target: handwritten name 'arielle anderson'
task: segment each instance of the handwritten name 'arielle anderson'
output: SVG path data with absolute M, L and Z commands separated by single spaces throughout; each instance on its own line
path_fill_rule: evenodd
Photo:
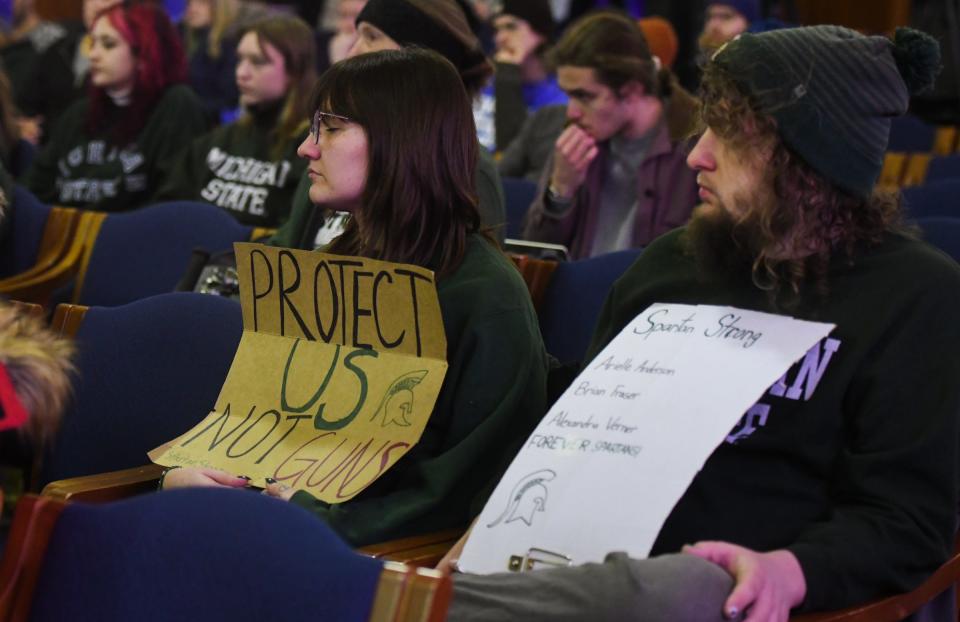
M 756 344 L 762 337 L 762 332 L 757 331 L 741 326 L 742 316 L 732 313 L 728 313 L 720 318 L 715 327 L 704 330 L 703 335 L 708 338 L 740 341 L 743 348 L 749 348 Z M 691 325 L 696 313 L 679 321 L 668 322 L 669 309 L 660 309 L 649 314 L 646 319 L 646 327 L 638 326 L 633 329 L 633 333 L 646 339 L 657 333 L 679 334 L 684 335 L 695 333 L 695 327 Z

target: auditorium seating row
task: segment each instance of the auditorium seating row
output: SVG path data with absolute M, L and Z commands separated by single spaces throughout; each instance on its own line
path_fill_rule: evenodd
M 234 242 L 258 239 L 270 232 L 241 225 L 223 210 L 204 202 L 176 202 L 159 204 L 124 213 L 108 214 L 44 205 L 25 189 L 17 186 L 14 191 L 11 230 L 8 243 L 0 251 L 0 294 L 12 299 L 35 302 L 48 307 L 54 302 L 106 305 L 119 305 L 152 295 L 173 291 L 189 266 L 193 250 L 199 248 L 212 252 L 230 250 Z
M 55 534 L 73 528 L 43 514 L 100 516 L 99 511 L 82 504 L 64 505 L 67 501 L 99 502 L 114 501 L 154 489 L 160 468 L 145 465 L 145 452 L 187 430 L 214 402 L 242 332 L 239 304 L 229 299 L 191 294 L 170 294 L 148 297 L 135 292 L 132 300 L 109 301 L 103 306 L 59 305 L 53 319 L 54 329 L 77 338 L 79 355 L 75 395 L 55 445 L 34 468 L 34 490 L 44 489 L 42 498 L 24 496 L 15 527 L 0 570 L 0 622 L 15 613 L 46 619 L 34 609 L 46 589 L 59 589 L 57 579 L 37 578 L 63 554 L 54 544 L 72 536 Z M 544 261 L 523 256 L 514 257 L 534 299 L 547 349 L 565 363 L 581 360 L 608 288 L 641 252 L 635 249 L 577 262 Z M 61 264 L 70 252 L 82 257 L 74 274 L 74 300 L 81 300 L 91 279 L 81 271 L 93 264 L 105 225 L 116 218 L 118 230 L 130 233 L 121 217 L 142 218 L 168 210 L 179 215 L 178 235 L 205 207 L 179 205 L 157 207 L 106 217 L 47 207 L 45 219 L 34 218 L 32 232 L 40 250 L 32 257 L 0 255 L 0 266 L 18 273 Z M 960 221 L 950 218 L 948 198 L 960 181 L 951 181 L 938 190 L 933 184 L 905 191 L 905 203 L 931 241 L 960 258 Z M 955 557 L 916 592 L 842 612 L 796 617 L 807 621 L 900 619 L 960 579 L 960 557 Z M 393 584 L 391 617 L 368 617 L 372 619 L 442 619 L 443 598 L 417 605 L 417 617 L 410 617 L 412 597 L 401 590 L 423 582 L 419 591 L 441 596 L 450 586 L 427 572 L 425 580 L 408 568 L 377 565 L 380 581 Z M 458 529 L 366 547 L 360 551 L 383 560 L 399 560 L 414 565 L 434 565 L 459 535 Z M 219 248 L 208 239 L 181 245 L 183 261 L 160 291 L 169 291 L 181 276 L 193 245 Z M 156 511 L 149 498 L 172 499 L 170 492 L 116 505 L 118 516 L 125 512 Z M 234 223 L 219 247 L 259 235 Z M 34 573 L 37 597 L 17 583 L 25 575 L 24 564 Z M 53 577 L 77 574 L 76 567 L 54 563 Z M 41 546 L 21 541 L 23 532 L 47 539 Z M 367 619 L 371 594 L 353 599 L 369 605 L 362 616 L 350 619 Z M 73 239 L 67 245 L 54 243 L 64 231 Z M 129 266 L 130 260 L 116 254 L 111 257 L 120 266 Z M 99 549 L 114 554 L 115 542 L 99 544 Z M 43 554 L 48 540 L 55 556 L 49 559 Z M 147 225 L 161 231 L 159 216 Z M 140 253 L 153 252 L 136 243 L 131 246 Z M 23 306 L 29 312 L 44 313 L 39 307 Z M 270 561 L 287 560 L 282 550 Z M 196 501 L 195 513 L 210 501 Z M 206 517 L 216 525 L 231 521 Z M 228 530 L 235 539 L 241 533 L 232 527 Z M 223 233 L 223 223 L 210 216 Z M 71 603 L 69 594 L 57 602 Z M 24 557 L 23 546 L 34 552 Z

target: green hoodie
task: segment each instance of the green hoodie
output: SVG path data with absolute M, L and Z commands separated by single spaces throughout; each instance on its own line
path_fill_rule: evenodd
M 273 155 L 273 140 L 272 131 L 276 126 L 281 109 L 275 106 L 267 110 L 251 112 L 246 118 L 218 128 L 194 141 L 176 160 L 157 196 L 158 200 L 172 200 L 176 199 L 204 201 L 217 205 L 230 213 L 242 224 L 260 227 L 277 227 L 286 221 L 298 182 L 304 175 L 307 162 L 296 155 L 297 148 L 307 135 L 305 128 L 298 137 L 287 140 L 281 152 Z
M 144 126 L 132 142 L 124 146 L 111 145 L 102 132 L 90 134 L 85 126 L 90 101 L 86 98 L 72 105 L 57 122 L 48 142 L 38 155 L 23 182 L 42 202 L 112 212 L 129 210 L 150 203 L 163 181 L 164 169 L 189 140 L 207 129 L 200 105 L 190 88 L 182 85 L 175 85 L 168 88 L 153 108 Z M 107 118 L 122 112 L 118 107 L 108 104 Z
M 354 499 L 332 507 L 301 490 L 291 500 L 319 515 L 350 543 L 357 546 L 468 524 L 520 446 L 545 413 L 547 359 L 529 293 L 515 266 L 491 243 L 476 234 L 469 239 L 466 255 L 458 270 L 438 282 L 438 292 L 447 342 L 449 367 L 436 406 L 419 443 L 390 470 Z

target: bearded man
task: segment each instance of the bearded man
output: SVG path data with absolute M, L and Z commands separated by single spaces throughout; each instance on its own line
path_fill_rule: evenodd
M 612 555 L 606 563 L 509 575 L 456 576 L 451 620 L 542 619 L 624 619 L 714 620 L 746 616 L 750 621 L 787 620 L 792 610 L 831 610 L 914 589 L 950 556 L 957 524 L 960 387 L 960 328 L 954 317 L 960 301 L 960 266 L 901 227 L 897 198 L 875 191 L 892 117 L 905 112 L 910 94 L 932 84 L 939 62 L 937 43 L 922 33 L 901 28 L 892 42 L 831 25 L 743 35 L 720 50 L 705 69 L 702 94 L 706 130 L 687 158 L 699 184 L 700 204 L 688 226 L 657 238 L 611 290 L 587 361 L 653 302 L 722 305 L 836 324 L 836 329 L 772 386 L 709 458 L 664 523 L 647 561 Z M 724 569 L 734 588 L 724 587 L 710 567 Z

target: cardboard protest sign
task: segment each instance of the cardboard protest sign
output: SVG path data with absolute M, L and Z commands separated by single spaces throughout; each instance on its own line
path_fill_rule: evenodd
M 821 369 L 819 346 L 834 326 L 729 307 L 656 303 L 639 315 L 585 368 L 538 425 L 501 480 L 474 525 L 458 564 L 466 572 L 487 573 L 602 561 L 609 551 L 624 551 L 636 558 L 646 557 L 668 515 L 710 455 L 752 405 L 800 359 L 805 359 L 800 376 Z
M 432 412 L 446 372 L 446 342 L 433 273 L 420 267 L 249 244 L 236 244 L 244 330 L 238 349 L 213 411 L 194 428 L 150 454 L 151 460 L 165 466 L 205 466 L 251 477 L 261 487 L 268 476 L 296 489 L 302 489 L 329 503 L 340 503 L 357 494 L 398 461 L 419 439 Z

